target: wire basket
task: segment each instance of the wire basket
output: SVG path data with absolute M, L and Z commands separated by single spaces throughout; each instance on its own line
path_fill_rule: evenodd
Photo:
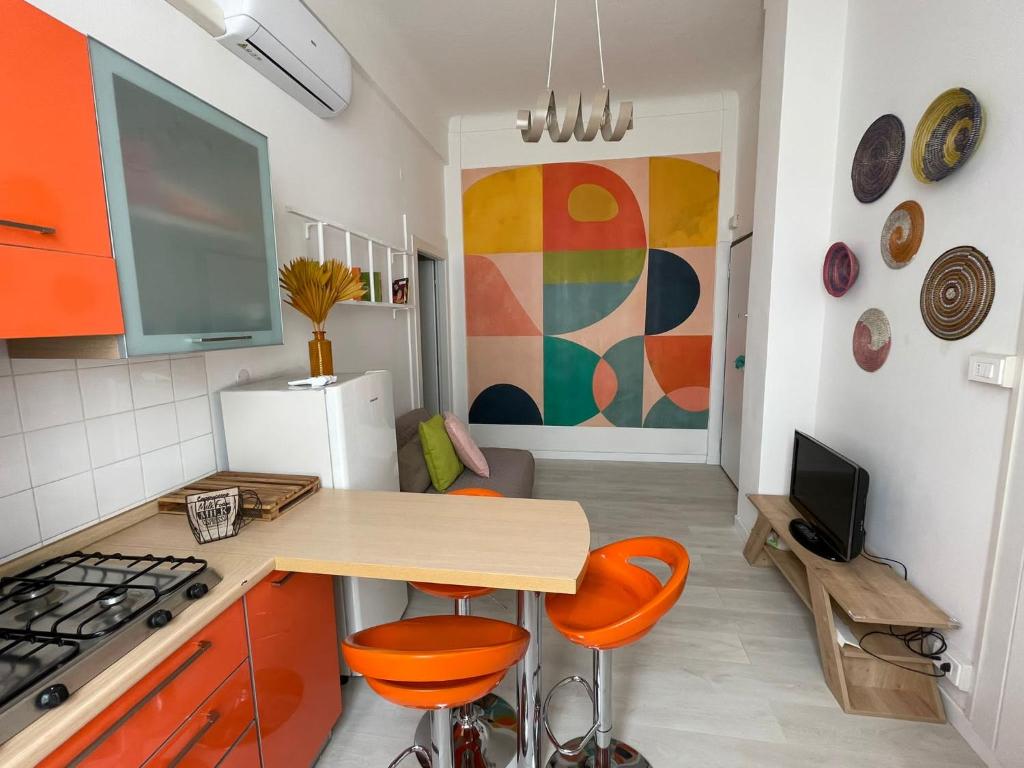
M 202 544 L 233 537 L 253 519 L 260 517 L 262 503 L 258 494 L 253 490 L 234 487 L 215 491 L 190 495 L 186 497 L 186 517 L 197 543 Z

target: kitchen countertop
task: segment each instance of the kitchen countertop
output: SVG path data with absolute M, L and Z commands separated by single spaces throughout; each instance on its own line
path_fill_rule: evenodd
M 589 523 L 577 502 L 322 489 L 272 522 L 253 522 L 231 539 L 198 546 L 183 515 L 157 512 L 155 502 L 99 525 L 82 533 L 1 567 L 0 574 L 16 572 L 44 558 L 77 548 L 131 554 L 200 555 L 223 579 L 206 597 L 189 606 L 165 629 L 153 635 L 75 693 L 64 705 L 40 718 L 0 747 L 0 764 L 6 768 L 30 768 L 90 720 L 273 570 L 446 583 L 573 594 L 582 575 L 590 545 Z M 133 518 L 137 522 L 110 533 Z

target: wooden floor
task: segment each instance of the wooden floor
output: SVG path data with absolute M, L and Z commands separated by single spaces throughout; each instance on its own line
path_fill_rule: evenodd
M 547 498 L 580 500 L 590 518 L 595 546 L 632 535 L 655 534 L 679 539 L 691 553 L 691 574 L 681 602 L 645 640 L 614 653 L 615 735 L 640 749 L 656 768 L 721 768 L 800 767 L 859 768 L 869 765 L 914 768 L 947 768 L 983 765 L 952 727 L 845 715 L 825 686 L 818 664 L 810 615 L 775 569 L 750 569 L 741 555 L 742 542 L 733 525 L 737 492 L 717 466 L 561 461 L 539 461 L 535 495 Z M 409 743 L 420 714 L 383 703 L 358 679 L 345 686 L 345 713 L 319 763 L 320 768 L 383 768 Z M 542 639 L 545 688 L 568 674 L 590 674 L 590 655 L 548 629 Z M 565 690 L 553 715 L 556 733 L 565 738 L 589 726 L 589 700 Z M 498 593 L 473 602 L 477 614 L 514 620 L 514 594 Z M 450 610 L 444 602 L 416 593 L 409 612 L 411 616 Z M 514 691 L 510 675 L 498 691 L 511 700 Z

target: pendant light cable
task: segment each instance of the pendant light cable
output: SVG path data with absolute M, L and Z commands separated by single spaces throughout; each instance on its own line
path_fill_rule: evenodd
M 547 89 L 550 90 L 551 86 L 551 79 L 553 63 L 553 56 L 555 40 L 555 35 L 557 18 L 558 0 L 554 0 L 554 5 L 553 14 L 551 35 L 549 51 L 549 63 L 547 77 Z
M 597 43 L 602 87 L 595 95 L 590 115 L 584 121 L 581 93 L 575 92 L 564 106 L 564 114 L 559 113 L 552 85 L 553 63 L 557 28 L 558 0 L 552 0 L 552 17 L 546 89 L 540 96 L 533 109 L 520 109 L 516 114 L 516 127 L 525 142 L 538 143 L 546 130 L 553 142 L 564 143 L 575 137 L 579 141 L 590 142 L 599 135 L 606 141 L 616 142 L 621 140 L 633 126 L 633 105 L 631 101 L 621 101 L 616 117 L 610 109 L 611 98 L 607 86 L 600 13 L 599 0 L 594 0 Z

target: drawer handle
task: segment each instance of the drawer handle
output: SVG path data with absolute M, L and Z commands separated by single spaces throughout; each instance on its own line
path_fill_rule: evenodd
M 176 768 L 185 758 L 188 754 L 203 738 L 216 723 L 220 719 L 220 715 L 217 711 L 213 711 L 206 715 L 206 722 L 200 729 L 186 744 L 182 749 L 168 764 L 168 768 Z
M 108 728 L 69 764 L 69 768 L 80 765 L 94 752 L 116 731 L 202 656 L 213 647 L 213 642 L 203 640 L 199 642 L 197 649 L 153 689 Z
M 9 220 L 4 220 L 0 219 L 0 226 L 31 231 L 39 234 L 52 235 L 56 233 L 56 229 L 52 227 L 21 222 Z
M 271 582 L 272 587 L 280 588 L 285 586 L 296 574 L 296 572 L 289 572 L 281 578 Z
M 229 341 L 253 340 L 253 335 L 237 335 L 235 336 L 211 337 L 189 338 L 185 340 L 191 343 L 213 343 Z

